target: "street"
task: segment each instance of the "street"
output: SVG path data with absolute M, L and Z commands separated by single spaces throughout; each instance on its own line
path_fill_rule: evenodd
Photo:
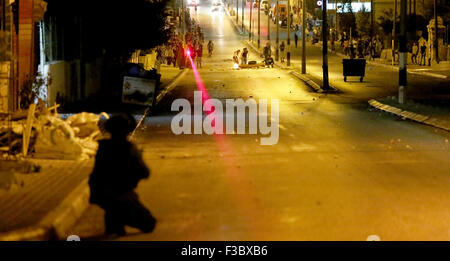
M 118 240 L 185 241 L 221 240 L 225 241 L 334 240 L 364 240 L 371 235 L 378 235 L 382 241 L 397 240 L 450 240 L 450 148 L 448 132 L 412 122 L 399 120 L 390 115 L 372 110 L 367 103 L 368 99 L 396 95 L 398 84 L 398 72 L 379 66 L 369 66 L 363 84 L 358 81 L 343 83 L 341 57 L 329 54 L 330 84 L 339 89 L 338 93 L 322 94 L 313 92 L 308 86 L 285 70 L 277 68 L 233 69 L 232 55 L 235 50 L 243 48 L 248 36 L 237 34 L 229 17 L 224 13 L 211 11 L 211 1 L 203 0 L 195 13 L 191 7 L 191 14 L 200 24 L 205 34 L 205 42 L 212 40 L 216 46 L 212 57 L 203 56 L 203 67 L 197 69 L 210 98 L 218 99 L 224 103 L 226 99 L 269 99 L 279 99 L 279 139 L 277 144 L 270 146 L 260 145 L 261 134 L 187 135 L 174 135 L 171 129 L 171 119 L 179 112 L 171 110 L 172 101 L 179 98 L 188 99 L 192 104 L 195 91 L 199 90 L 198 80 L 191 69 L 175 88 L 164 97 L 154 114 L 145 119 L 134 140 L 143 150 L 145 161 L 152 171 L 149 179 L 140 182 L 137 191 L 143 204 L 149 208 L 158 221 L 155 231 L 146 235 L 127 227 L 128 234 Z M 441 93 L 444 85 L 448 91 L 449 80 L 408 74 L 409 88 L 408 96 L 427 102 L 442 102 L 450 96 Z M 92 204 L 69 232 L 84 238 L 101 237 L 103 233 L 103 211 Z M 307 71 L 314 77 L 321 77 L 321 48 L 308 46 Z M 292 37 L 293 66 L 300 68 L 300 47 L 296 49 Z M 262 60 L 251 48 L 249 60 Z M 261 12 L 261 21 L 267 21 L 267 17 Z M 224 117 L 236 117 L 227 113 Z M 266 38 L 262 36 L 262 47 Z

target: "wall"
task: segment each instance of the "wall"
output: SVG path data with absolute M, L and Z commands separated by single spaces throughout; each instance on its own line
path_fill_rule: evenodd
M 63 97 L 65 102 L 74 102 L 83 99 L 81 96 L 81 87 L 80 63 L 78 59 L 74 61 L 57 61 L 46 64 L 48 67 L 49 74 L 51 78 L 51 83 L 48 87 L 48 105 L 51 106 L 57 102 L 57 96 L 58 94 Z M 85 91 L 86 97 L 96 96 L 99 92 L 101 87 L 101 75 L 102 59 L 98 59 L 85 64 L 86 75 L 85 86 Z
M 9 93 L 10 83 L 9 79 L 10 77 L 10 63 L 8 62 L 0 62 L 0 113 L 6 113 L 10 110 L 8 110 L 9 105 L 8 100 L 9 102 L 9 97 L 10 91 Z

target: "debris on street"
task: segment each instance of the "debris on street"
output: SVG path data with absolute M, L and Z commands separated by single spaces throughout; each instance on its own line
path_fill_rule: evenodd
M 95 156 L 98 145 L 97 141 L 103 137 L 103 133 L 99 126 L 99 122 L 102 117 L 108 120 L 109 116 L 106 113 L 96 114 L 84 112 L 72 115 L 65 120 L 60 117 L 56 110 L 58 105 L 48 108 L 40 102 L 37 106 L 33 104 L 28 110 L 24 110 L 14 113 L 8 118 L 6 117 L 0 118 L 0 150 L 5 158 L 11 155 L 21 155 L 26 156 L 29 152 L 34 158 L 60 159 L 83 160 Z

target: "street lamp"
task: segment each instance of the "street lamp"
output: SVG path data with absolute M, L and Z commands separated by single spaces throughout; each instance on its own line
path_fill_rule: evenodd
M 395 0 L 394 5 L 394 15 L 393 22 L 392 45 L 392 66 L 394 66 L 395 58 L 395 42 L 396 30 L 396 26 L 397 8 L 397 0 Z
M 253 4 L 253 0 L 250 0 L 250 9 L 249 24 L 249 41 L 252 41 L 252 16 Z
M 258 0 L 258 34 L 257 45 L 259 50 L 260 46 L 260 15 L 261 7 L 260 9 L 261 1 L 262 0 Z
M 306 38 L 305 40 L 306 34 L 306 0 L 302 0 L 302 74 L 306 74 Z
M 279 0 L 276 0 L 276 7 L 275 11 L 276 23 L 276 45 L 275 60 L 278 61 L 279 61 L 279 12 Z
M 288 0 L 287 3 L 287 66 L 290 66 L 290 21 L 291 23 L 290 14 L 290 0 Z
M 400 104 L 404 104 L 406 99 L 407 77 L 407 35 L 406 37 L 407 29 L 407 0 L 401 0 L 400 5 L 400 24 L 399 47 L 399 93 L 398 100 Z
M 323 14 L 322 21 L 322 37 L 323 49 L 322 47 L 323 55 L 323 89 L 329 89 L 328 69 L 327 48 L 327 35 L 328 31 L 327 20 L 327 0 L 323 0 L 323 11 L 322 16 Z
M 239 0 L 236 0 L 236 25 L 238 25 L 238 15 L 239 17 L 238 12 L 239 11 L 238 8 L 239 4 L 238 3 Z
M 244 23 L 244 17 L 245 1 L 247 0 L 242 0 L 242 20 L 241 18 L 242 26 L 242 32 L 246 31 L 245 30 Z
M 268 14 L 267 15 L 267 41 L 270 41 L 270 25 L 271 27 L 270 22 L 270 13 L 271 1 L 273 0 L 268 0 L 269 10 Z

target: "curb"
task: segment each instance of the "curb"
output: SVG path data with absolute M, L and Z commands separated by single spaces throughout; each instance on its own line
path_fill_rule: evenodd
M 301 80 L 307 85 L 313 89 L 317 92 L 319 93 L 323 93 L 324 91 L 320 86 L 309 78 L 306 74 L 302 74 L 297 72 L 293 70 L 289 73 L 292 75 Z
M 245 25 L 244 27 L 244 31 L 242 30 L 242 26 L 239 26 L 233 18 L 232 20 L 232 17 L 229 12 L 228 8 L 225 8 L 226 12 L 226 13 L 228 17 L 232 23 L 236 31 L 241 35 L 247 35 L 248 33 L 249 32 L 245 32 Z
M 450 131 L 450 126 L 446 125 L 445 122 L 442 121 L 432 117 L 412 112 L 403 110 L 392 106 L 381 103 L 373 99 L 372 99 L 367 102 L 371 105 L 371 106 L 377 109 L 391 113 L 401 117 L 407 119 L 438 128 L 446 131 Z
M 0 234 L 0 241 L 36 241 L 59 240 L 66 240 L 66 232 L 78 219 L 89 206 L 90 190 L 88 184 L 88 178 L 86 178 L 53 210 L 49 213 L 36 225 Z M 161 88 L 165 89 L 156 97 L 156 103 L 158 103 L 164 96 L 166 94 L 173 89 L 182 77 L 187 73 L 188 69 L 184 69 L 168 84 Z M 143 121 L 150 114 L 150 110 L 148 107 L 131 135 L 131 139 L 134 135 L 136 130 L 141 126 Z

